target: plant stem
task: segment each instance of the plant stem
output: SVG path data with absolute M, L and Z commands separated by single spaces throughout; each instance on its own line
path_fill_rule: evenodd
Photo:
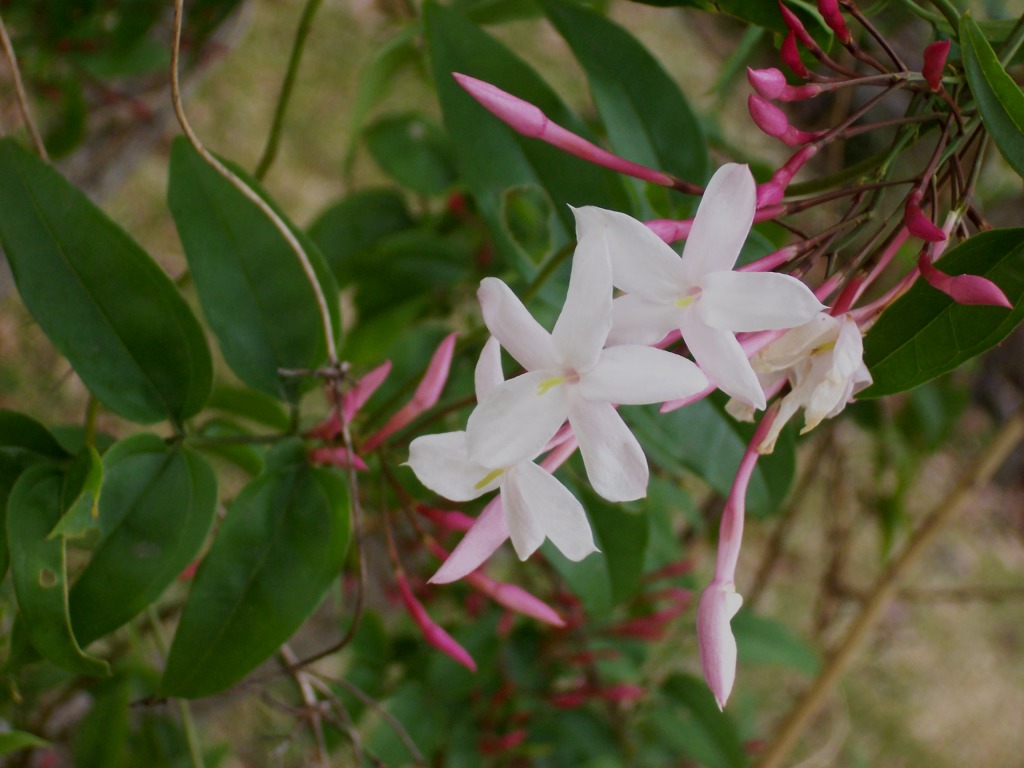
M 928 516 L 877 580 L 845 635 L 817 678 L 784 718 L 774 738 L 758 764 L 758 768 L 781 768 L 790 752 L 837 684 L 870 632 L 880 620 L 885 610 L 897 595 L 898 583 L 923 554 L 977 488 L 987 484 L 1007 457 L 1024 437 L 1024 405 L 1003 425 L 976 461 L 962 476 L 945 501 Z
M 3 47 L 5 55 L 11 68 L 16 95 L 16 100 L 24 123 L 30 135 L 33 144 L 37 152 L 43 160 L 49 162 L 48 154 L 42 139 L 37 129 L 31 113 L 21 77 L 15 53 L 5 25 L 0 15 L 0 43 Z
M 262 181 L 276 158 L 285 115 L 288 107 L 307 38 L 312 26 L 313 19 L 323 0 L 307 0 L 302 12 L 289 59 L 285 76 L 278 99 L 270 132 L 263 152 L 254 172 L 255 179 Z

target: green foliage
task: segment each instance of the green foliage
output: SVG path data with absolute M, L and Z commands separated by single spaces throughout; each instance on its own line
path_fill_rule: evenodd
M 878 397 L 910 389 L 951 370 L 999 343 L 1024 319 L 1024 229 L 1002 229 L 980 233 L 947 252 L 934 265 L 948 274 L 978 274 L 991 280 L 1000 287 L 1014 306 L 1012 310 L 999 307 L 961 305 L 919 280 L 910 290 L 885 311 L 866 336 L 864 358 L 875 383 L 858 396 L 864 398 Z
M 382 169 L 402 185 L 422 195 L 441 195 L 456 183 L 456 173 L 453 166 L 452 152 L 445 133 L 424 115 L 412 113 L 385 116 L 375 121 L 364 129 L 364 139 L 371 154 Z
M 212 377 L 210 354 L 198 322 L 167 276 L 128 235 L 54 170 L 7 138 L 0 141 L 0 236 L 23 300 L 47 335 L 94 394 L 111 409 L 131 420 L 147 423 L 169 418 L 178 422 L 196 413 L 208 398 Z

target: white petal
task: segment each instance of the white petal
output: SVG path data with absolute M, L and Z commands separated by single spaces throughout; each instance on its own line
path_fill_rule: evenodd
M 757 449 L 760 454 L 771 454 L 783 428 L 803 404 L 803 393 L 793 389 L 782 399 L 779 409 L 774 421 Z
M 622 345 L 605 349 L 595 367 L 580 379 L 580 392 L 587 400 L 625 404 L 647 404 L 688 397 L 706 388 L 708 384 L 706 377 L 692 361 L 667 351 L 639 345 Z
M 521 462 L 509 471 L 509 476 L 502 489 L 506 513 L 506 523 L 518 556 L 524 560 L 534 551 L 546 536 L 569 560 L 578 561 L 597 550 L 588 520 L 581 504 L 556 478 L 532 462 Z
M 696 305 L 705 323 L 714 327 L 735 332 L 770 330 L 795 327 L 805 324 L 825 308 L 802 282 L 790 276 L 773 273 L 716 272 L 704 278 L 701 284 L 702 292 Z
M 466 432 L 460 431 L 418 437 L 410 443 L 408 464 L 422 484 L 436 493 L 452 501 L 469 501 L 497 487 L 501 481 L 500 473 L 495 475 L 493 470 L 474 462 L 469 461 L 466 444 Z
M 670 302 L 654 302 L 637 294 L 626 294 L 613 300 L 612 307 L 612 328 L 606 341 L 607 346 L 623 344 L 655 344 L 670 332 L 678 328 L 678 318 L 680 310 Z
M 645 497 L 649 473 L 645 456 L 639 444 L 611 404 L 590 402 L 581 398 L 574 398 L 570 405 L 569 421 L 578 442 L 588 477 L 595 491 L 608 501 L 627 501 Z
M 475 390 L 478 403 L 482 401 L 504 381 L 504 377 L 501 364 L 500 345 L 495 337 L 491 336 L 485 344 L 475 368 L 474 377 Z
M 478 295 L 485 324 L 506 350 L 528 371 L 555 368 L 559 366 L 559 357 L 549 334 L 532 316 L 507 285 L 497 278 L 488 277 L 481 281 Z
M 533 371 L 508 380 L 498 387 L 474 409 L 468 420 L 467 431 L 468 457 L 486 466 L 498 468 L 509 467 L 522 460 L 534 458 L 559 428 L 567 415 L 567 384 L 552 384 L 554 374 L 544 371 Z
M 695 311 L 690 311 L 682 314 L 681 332 L 689 350 L 710 381 L 726 393 L 758 409 L 764 409 L 766 404 L 764 393 L 754 371 L 741 346 L 732 333 L 705 325 Z
M 551 335 L 552 340 L 562 360 L 575 370 L 582 372 L 592 367 L 604 345 L 612 324 L 612 272 L 606 247 L 599 232 L 582 233 L 574 255 L 566 300 Z
M 698 282 L 706 275 L 715 272 L 732 270 L 752 224 L 756 205 L 756 186 L 747 165 L 725 164 L 715 173 L 705 190 L 683 251 L 682 260 L 686 277 L 691 282 Z
M 623 213 L 588 206 L 573 210 L 577 221 L 578 237 L 581 241 L 592 236 L 600 239 L 607 251 L 612 269 L 612 278 L 615 285 L 628 293 L 636 293 L 653 301 L 670 302 L 678 298 L 682 277 L 682 263 L 677 253 L 641 222 Z
M 833 358 L 832 363 L 833 375 L 846 380 L 851 379 L 863 362 L 863 339 L 856 322 L 846 316 L 839 324 L 839 328 L 832 354 Z
M 839 321 L 826 313 L 820 311 L 808 322 L 787 332 L 756 354 L 752 360 L 755 370 L 761 373 L 785 370 L 795 365 L 817 348 L 834 341 L 840 328 Z

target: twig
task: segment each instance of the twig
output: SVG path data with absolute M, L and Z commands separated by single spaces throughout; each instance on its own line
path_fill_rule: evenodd
M 206 768 L 196 727 L 186 700 L 178 698 L 176 700 L 186 737 L 191 765 L 195 768 Z M 160 624 L 160 618 L 152 604 L 147 611 L 147 616 L 153 631 L 153 638 L 161 658 L 166 659 L 168 651 L 167 643 Z
M 266 146 L 254 172 L 255 179 L 262 181 L 272 164 L 276 158 L 285 115 L 288 107 L 307 38 L 311 28 L 313 19 L 323 0 L 307 0 L 301 16 L 288 62 L 286 73 L 278 100 Z
M 856 653 L 898 593 L 898 582 L 921 557 L 928 547 L 970 497 L 975 490 L 987 483 L 1024 436 L 1024 407 L 1020 407 L 1003 425 L 977 460 L 962 476 L 943 504 L 931 513 L 907 542 L 902 551 L 876 581 L 859 613 L 811 686 L 797 702 L 783 720 L 773 740 L 758 763 L 758 768 L 781 768 L 794 745 L 809 725 L 852 661 Z
M 5 55 L 11 68 L 16 94 L 16 99 L 24 124 L 30 135 L 33 144 L 37 152 L 43 160 L 49 162 L 49 157 L 42 139 L 37 129 L 28 104 L 27 94 L 24 89 L 16 56 L 5 25 L 0 15 L 0 41 L 3 47 Z
M 321 715 L 318 699 L 309 675 L 305 672 L 295 667 L 297 657 L 288 645 L 284 643 L 279 650 L 281 658 L 285 663 L 285 667 L 295 683 L 303 700 L 304 708 L 311 729 L 313 733 L 316 747 L 316 766 L 328 766 L 328 756 Z

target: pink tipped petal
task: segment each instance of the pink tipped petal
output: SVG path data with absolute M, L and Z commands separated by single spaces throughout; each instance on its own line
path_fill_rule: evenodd
M 587 517 L 581 504 L 554 476 L 532 462 L 522 462 L 513 469 L 502 490 L 506 513 L 506 521 L 515 548 L 520 559 L 526 559 L 546 537 L 570 560 L 578 562 L 597 550 Z M 524 528 L 525 535 L 517 542 L 519 526 Z M 532 537 L 539 530 L 541 539 L 535 543 Z
M 500 496 L 490 502 L 484 509 L 473 525 L 435 574 L 429 579 L 430 583 L 441 584 L 453 582 L 466 576 L 481 566 L 509 537 Z
M 764 393 L 753 369 L 739 342 L 731 332 L 706 325 L 692 313 L 683 313 L 681 330 L 687 347 L 710 381 L 727 394 L 757 409 L 764 409 L 766 404 Z
M 785 38 L 780 48 L 780 56 L 783 62 L 793 73 L 802 78 L 807 78 L 809 73 L 800 56 L 795 34 L 791 31 Z
M 459 431 L 418 437 L 409 445 L 409 459 L 407 463 L 422 484 L 439 495 L 452 501 L 467 501 L 478 497 L 498 487 L 501 480 L 500 472 L 496 476 L 492 469 L 469 460 L 466 444 L 466 432 Z
M 692 219 L 679 220 L 659 219 L 644 222 L 645 226 L 647 227 L 665 243 L 671 243 L 686 238 L 689 234 L 692 227 Z
M 478 294 L 484 321 L 490 331 L 513 358 L 529 371 L 556 368 L 560 361 L 549 334 L 532 316 L 506 284 L 497 278 L 488 277 L 482 280 Z
M 841 12 L 839 5 L 838 0 L 818 0 L 818 9 L 826 23 L 844 45 L 851 42 L 852 36 L 846 24 Z
M 699 653 L 703 676 L 713 694 L 720 709 L 724 709 L 734 684 L 736 674 L 737 652 L 736 642 L 731 629 L 731 620 L 741 607 L 742 599 L 736 592 L 732 584 L 723 584 L 715 580 L 707 587 L 700 598 L 697 619 Z
M 990 280 L 981 276 L 973 275 L 950 276 L 940 271 L 931 264 L 926 255 L 922 255 L 918 264 L 921 274 L 930 285 L 946 294 L 959 304 L 968 305 L 983 305 L 998 306 L 1012 309 L 1013 305 L 1008 299 L 1002 289 Z
M 581 379 L 580 392 L 587 400 L 626 404 L 642 404 L 657 403 L 690 396 L 704 389 L 708 384 L 706 377 L 692 361 L 670 352 L 639 345 L 623 345 L 605 349 L 597 365 Z
M 752 224 L 756 207 L 756 186 L 747 165 L 727 164 L 719 168 L 710 181 L 698 208 L 693 227 L 685 245 L 682 257 L 683 267 L 688 280 L 695 283 L 711 272 L 732 270 Z
M 603 230 L 603 216 L 591 207 L 579 211 L 577 220 L 578 242 L 573 258 L 566 300 L 551 335 L 554 345 L 565 362 L 577 371 L 585 371 L 595 364 L 612 325 L 612 270 Z
M 476 664 L 467 651 L 442 628 L 433 621 L 422 605 L 413 594 L 404 575 L 400 572 L 397 576 L 397 583 L 401 600 L 417 625 L 427 642 L 460 664 L 475 672 Z
M 645 456 L 639 444 L 612 405 L 606 402 L 592 402 L 577 397 L 572 404 L 569 420 L 578 441 L 588 477 L 595 491 L 608 501 L 628 501 L 645 497 L 649 473 Z
M 606 341 L 609 346 L 626 344 L 654 345 L 670 332 L 678 328 L 678 320 L 679 310 L 671 303 L 650 301 L 636 294 L 625 294 L 614 299 L 612 306 L 612 328 Z
M 390 359 L 384 363 L 366 374 L 349 390 L 342 395 L 342 410 L 346 421 L 351 422 L 358 412 L 389 375 L 392 365 Z
M 771 330 L 795 327 L 804 324 L 825 308 L 814 296 L 813 292 L 799 280 L 790 276 L 769 272 L 763 273 L 719 272 L 709 275 L 702 283 L 702 293 L 696 306 L 702 320 L 709 326 L 735 332 Z
M 559 628 L 566 626 L 565 622 L 555 610 L 535 596 L 516 585 L 499 581 L 481 572 L 468 574 L 467 580 L 469 584 L 507 609 Z
M 602 240 L 610 259 L 613 284 L 627 293 L 634 293 L 654 301 L 670 301 L 674 299 L 681 275 L 681 263 L 678 255 L 645 225 L 625 214 L 589 206 L 573 210 L 576 215 L 581 238 L 593 236 Z
M 922 70 L 922 74 L 930 89 L 937 92 L 942 88 L 942 74 L 950 48 L 950 40 L 942 40 L 930 44 L 924 49 Z
M 536 370 L 511 379 L 501 385 L 479 404 L 469 417 L 467 427 L 468 454 L 473 460 L 494 468 L 509 467 L 525 459 L 531 459 L 539 453 L 565 420 L 567 412 L 567 387 L 564 382 L 558 383 L 557 373 Z
M 493 336 L 488 339 L 483 348 L 474 373 L 475 392 L 478 402 L 484 399 L 504 381 L 504 377 L 501 364 L 500 345 L 497 339 Z

